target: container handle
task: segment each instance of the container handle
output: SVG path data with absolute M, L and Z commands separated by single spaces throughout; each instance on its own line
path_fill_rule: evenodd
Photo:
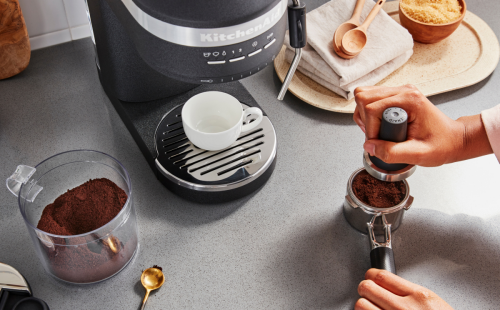
M 24 165 L 18 165 L 14 173 L 10 177 L 6 179 L 6 185 L 10 192 L 17 197 L 19 196 L 22 184 L 27 184 L 29 180 L 33 175 L 36 171 L 36 169 L 32 167 Z M 32 179 L 29 184 L 33 184 L 31 188 L 28 192 L 27 197 L 21 197 L 29 202 L 33 202 L 36 197 L 40 192 L 44 188 L 36 184 L 35 185 Z

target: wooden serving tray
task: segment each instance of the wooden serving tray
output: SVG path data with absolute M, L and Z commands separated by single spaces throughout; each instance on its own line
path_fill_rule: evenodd
M 452 35 L 440 42 L 433 44 L 414 43 L 414 53 L 407 63 L 377 84 L 381 86 L 398 86 L 408 84 L 415 84 L 424 95 L 429 96 L 462 88 L 475 84 L 489 76 L 497 66 L 500 55 L 500 47 L 497 37 L 489 26 L 481 19 L 472 13 L 467 11 L 462 23 Z M 355 108 L 354 99 L 348 100 L 334 93 L 307 77 L 297 70 L 289 87 L 289 91 L 305 102 L 312 105 L 326 110 L 343 113 L 353 113 Z M 283 81 L 290 65 L 285 59 L 285 45 L 283 47 L 273 63 L 279 79 Z M 399 1 L 385 2 L 383 9 L 395 20 L 399 23 Z

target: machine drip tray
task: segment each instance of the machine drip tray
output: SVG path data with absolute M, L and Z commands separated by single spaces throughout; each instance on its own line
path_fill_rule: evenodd
M 188 199 L 205 202 L 232 200 L 248 194 L 265 183 L 274 168 L 276 153 L 276 134 L 273 126 L 268 117 L 265 115 L 260 125 L 251 131 L 242 133 L 235 143 L 223 150 L 217 151 L 208 151 L 199 148 L 189 141 L 183 130 L 181 114 L 183 104 L 179 105 L 165 115 L 158 126 L 155 135 L 155 148 L 158 155 L 155 160 L 155 164 L 163 179 L 164 184 L 173 191 Z M 242 110 L 250 106 L 242 103 Z
M 215 152 L 211 152 L 199 149 L 189 141 L 183 131 L 181 113 L 183 104 L 193 96 L 206 91 L 219 91 L 227 93 L 235 97 L 246 106 L 260 107 L 254 99 L 241 83 L 237 82 L 220 84 L 203 85 L 175 96 L 142 103 L 126 102 L 120 101 L 104 88 L 110 100 L 157 177 L 169 190 L 186 199 L 203 203 L 215 203 L 234 200 L 254 192 L 264 184 L 273 172 L 276 160 L 276 134 L 273 126 L 263 109 L 264 118 L 257 128 L 242 134 L 236 142 L 227 149 Z

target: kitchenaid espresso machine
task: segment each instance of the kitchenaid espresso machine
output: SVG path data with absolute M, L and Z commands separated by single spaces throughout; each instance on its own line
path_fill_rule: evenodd
M 188 0 L 184 1 L 164 0 L 86 0 L 97 69 L 102 86 L 158 178 L 165 186 L 178 195 L 195 201 L 208 202 L 228 201 L 249 194 L 263 185 L 271 175 L 276 161 L 276 134 L 272 124 L 264 111 L 264 119 L 255 130 L 241 135 L 235 143 L 228 148 L 220 151 L 206 151 L 198 148 L 188 140 L 183 131 L 181 115 L 182 106 L 190 97 L 205 91 L 223 91 L 235 97 L 242 103 L 242 108 L 259 105 L 238 81 L 258 73 L 272 62 L 282 47 L 288 21 L 291 45 L 295 48 L 296 54 L 278 97 L 282 100 L 301 57 L 301 49 L 306 43 L 305 5 L 296 0 L 289 6 L 287 0 L 217 1 Z

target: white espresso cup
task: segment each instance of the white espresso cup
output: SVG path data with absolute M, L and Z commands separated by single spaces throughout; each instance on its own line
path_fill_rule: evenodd
M 262 110 L 255 107 L 251 107 L 244 110 L 240 102 L 234 97 L 226 93 L 215 91 L 208 91 L 194 96 L 185 103 L 182 112 L 182 119 L 184 131 L 190 141 L 198 147 L 206 150 L 213 151 L 220 150 L 228 147 L 235 142 L 241 133 L 249 131 L 255 128 L 259 125 L 263 118 Z M 256 119 L 250 123 L 246 123 L 248 119 Z

